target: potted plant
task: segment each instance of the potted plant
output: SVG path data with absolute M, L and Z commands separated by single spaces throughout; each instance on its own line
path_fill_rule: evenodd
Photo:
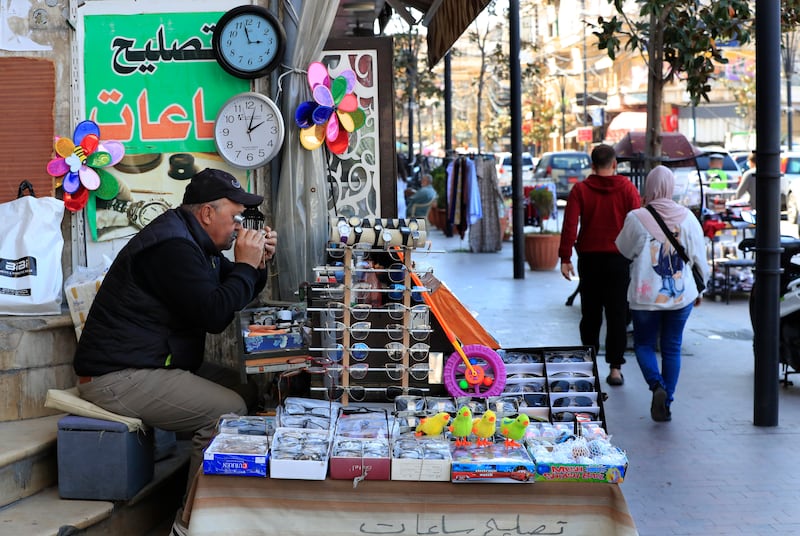
M 539 271 L 553 270 L 556 266 L 558 261 L 558 250 L 560 242 L 560 233 L 557 229 L 557 220 L 555 232 L 547 228 L 555 208 L 553 191 L 550 185 L 544 184 L 535 186 L 529 193 L 529 201 L 535 210 L 538 222 L 538 231 L 526 233 L 525 238 L 525 249 L 526 259 L 531 269 Z

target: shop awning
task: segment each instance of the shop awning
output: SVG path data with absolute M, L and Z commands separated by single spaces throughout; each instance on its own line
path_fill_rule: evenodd
M 393 11 L 412 24 L 421 24 L 427 27 L 428 65 L 430 69 L 437 64 L 491 0 L 340 0 L 337 10 L 337 15 L 331 30 L 331 37 L 358 36 L 373 36 L 373 22 L 378 19 L 381 33 Z
M 473 21 L 490 2 L 490 0 L 433 0 L 422 22 L 428 25 L 427 39 L 428 56 L 428 65 L 431 69 L 440 61 Z
M 646 112 L 638 112 L 626 111 L 620 113 L 612 119 L 608 126 L 606 134 L 606 139 L 612 141 L 619 141 L 627 132 L 646 131 L 647 116 Z

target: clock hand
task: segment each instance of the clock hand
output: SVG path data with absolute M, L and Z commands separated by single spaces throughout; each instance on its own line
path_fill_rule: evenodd
M 248 132 L 251 132 L 260 126 L 265 123 L 265 121 L 261 121 L 261 122 L 253 126 L 249 127 Z
M 255 110 L 254 112 L 254 109 L 249 120 L 248 127 L 248 133 L 253 130 L 252 124 L 253 122 Z
M 252 44 L 255 42 L 251 40 L 249 34 L 247 27 L 245 25 L 244 29 L 248 44 Z

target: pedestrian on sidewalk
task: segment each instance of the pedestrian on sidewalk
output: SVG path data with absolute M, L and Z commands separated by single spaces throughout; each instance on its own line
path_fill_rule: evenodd
M 671 408 L 681 368 L 681 348 L 684 328 L 693 307 L 700 304 L 701 299 L 690 268 L 695 264 L 701 268 L 705 281 L 709 275 L 703 232 L 698 220 L 691 211 L 673 201 L 674 177 L 670 169 L 658 165 L 646 177 L 644 201 L 645 207 L 633 211 L 626 217 L 623 228 L 616 240 L 619 251 L 632 261 L 630 269 L 631 279 L 627 294 L 634 326 L 634 350 L 644 378 L 652 392 L 651 419 L 660 422 L 671 420 Z M 691 262 L 686 264 L 648 208 L 654 209 L 683 249 Z M 657 345 L 661 354 L 661 367 L 660 371 L 656 352 Z
M 569 281 L 576 275 L 571 261 L 573 246 L 578 254 L 577 272 L 580 278 L 581 318 L 579 327 L 582 344 L 593 348 L 596 356 L 599 350 L 600 334 L 604 312 L 606 324 L 605 359 L 611 370 L 606 380 L 609 385 L 618 386 L 625 382 L 621 372 L 627 341 L 626 329 L 628 316 L 626 296 L 629 279 L 629 260 L 620 254 L 614 241 L 622 228 L 626 214 L 640 206 L 640 193 L 628 178 L 616 173 L 616 155 L 612 146 L 600 144 L 591 153 L 593 174 L 573 186 L 568 196 L 559 250 L 562 275 Z

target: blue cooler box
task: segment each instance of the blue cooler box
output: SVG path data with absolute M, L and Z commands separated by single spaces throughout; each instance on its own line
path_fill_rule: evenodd
M 152 433 L 130 432 L 125 424 L 111 421 L 68 415 L 58 421 L 57 443 L 59 496 L 66 499 L 105 500 L 129 500 L 152 480 L 154 470 Z

